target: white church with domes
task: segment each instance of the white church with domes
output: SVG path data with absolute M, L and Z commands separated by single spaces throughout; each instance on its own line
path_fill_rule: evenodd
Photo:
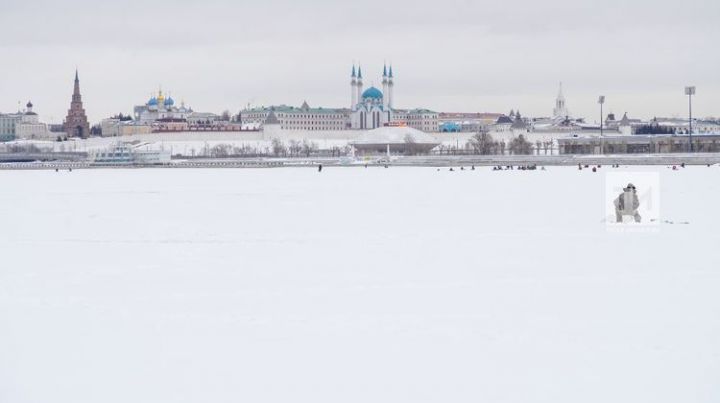
M 393 121 L 393 100 L 394 78 L 392 66 L 388 68 L 386 64 L 383 69 L 382 84 L 382 91 L 373 86 L 364 90 L 362 71 L 360 66 L 356 69 L 353 64 L 351 76 L 351 102 L 350 125 L 352 129 L 372 129 L 384 126 Z
M 192 113 L 192 109 L 185 106 L 183 101 L 179 107 L 175 106 L 175 102 L 171 96 L 165 97 L 161 89 L 159 90 L 157 96 L 151 95 L 150 99 L 143 105 L 134 106 L 134 121 L 141 123 L 151 123 L 160 120 L 186 120 L 189 114 Z

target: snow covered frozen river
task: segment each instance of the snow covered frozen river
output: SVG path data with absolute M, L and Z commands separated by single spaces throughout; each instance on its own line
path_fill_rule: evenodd
M 571 167 L 552 167 L 545 171 L 444 170 L 393 168 L 269 169 L 130 169 L 0 172 L 0 402 L 134 403 L 167 402 L 587 402 L 720 402 L 720 167 L 689 167 L 675 172 L 665 167 L 602 168 L 596 173 Z M 640 171 L 658 174 L 661 219 L 643 230 L 606 225 L 605 175 L 611 171 L 633 181 Z

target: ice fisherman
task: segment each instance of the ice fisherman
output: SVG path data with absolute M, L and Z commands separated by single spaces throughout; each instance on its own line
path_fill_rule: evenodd
M 638 211 L 639 205 L 640 205 L 635 186 L 630 182 L 623 190 L 623 191 L 614 202 L 616 214 L 616 222 L 623 223 L 623 216 L 632 216 L 637 223 L 641 223 L 641 217 Z

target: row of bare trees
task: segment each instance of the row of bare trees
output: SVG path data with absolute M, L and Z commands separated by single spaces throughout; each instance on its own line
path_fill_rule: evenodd
M 466 146 L 473 154 L 486 155 L 503 155 L 508 154 L 525 155 L 540 154 L 541 149 L 547 154 L 552 152 L 552 141 L 538 141 L 534 144 L 527 140 L 523 134 L 513 137 L 508 143 L 503 140 L 498 141 L 494 140 L 490 133 L 483 131 L 475 135 L 467 142 Z
M 305 140 L 300 141 L 298 140 L 290 140 L 287 145 L 275 137 L 271 142 L 271 146 L 272 154 L 276 157 L 298 157 L 302 156 L 306 157 L 315 154 L 319 151 L 319 147 L 317 143 Z
M 300 157 L 321 156 L 338 157 L 350 155 L 351 151 L 349 146 L 340 147 L 334 146 L 328 149 L 320 149 L 317 143 L 310 141 L 306 141 L 291 140 L 286 144 L 278 139 L 272 139 L 270 144 L 265 146 L 258 146 L 247 144 L 236 145 L 223 143 L 212 145 L 206 143 L 203 147 L 198 150 L 194 148 L 185 151 L 185 153 L 179 153 L 173 154 L 177 157 L 204 158 L 243 158 L 266 157 L 286 157 L 295 158 Z

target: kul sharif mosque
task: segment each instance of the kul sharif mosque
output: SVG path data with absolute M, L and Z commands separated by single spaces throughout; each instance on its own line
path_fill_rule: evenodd
M 393 102 L 394 80 L 392 65 L 388 68 L 386 64 L 383 68 L 382 87 L 382 92 L 378 89 L 372 86 L 367 89 L 363 90 L 363 81 L 362 70 L 360 66 L 356 69 L 353 64 L 351 76 L 351 112 L 350 121 L 352 129 L 372 129 L 381 127 L 393 121 Z
M 242 111 L 243 122 L 260 126 L 265 125 L 272 111 L 274 120 L 284 130 L 306 130 L 310 131 L 333 130 L 368 130 L 382 127 L 400 121 L 405 121 L 416 115 L 394 108 L 394 75 L 392 66 L 384 65 L 381 79 L 382 91 L 374 86 L 365 87 L 363 81 L 363 72 L 362 67 L 353 65 L 351 70 L 349 107 L 339 108 L 312 108 L 305 103 L 300 107 L 281 105 L 248 109 Z
M 144 105 L 139 105 L 134 107 L 135 122 L 150 123 L 159 120 L 183 120 L 187 119 L 188 115 L 193 112 L 191 108 L 186 107 L 182 101 L 180 107 L 176 107 L 173 98 L 169 96 L 166 98 L 161 89 L 157 92 L 157 96 L 153 95 Z

